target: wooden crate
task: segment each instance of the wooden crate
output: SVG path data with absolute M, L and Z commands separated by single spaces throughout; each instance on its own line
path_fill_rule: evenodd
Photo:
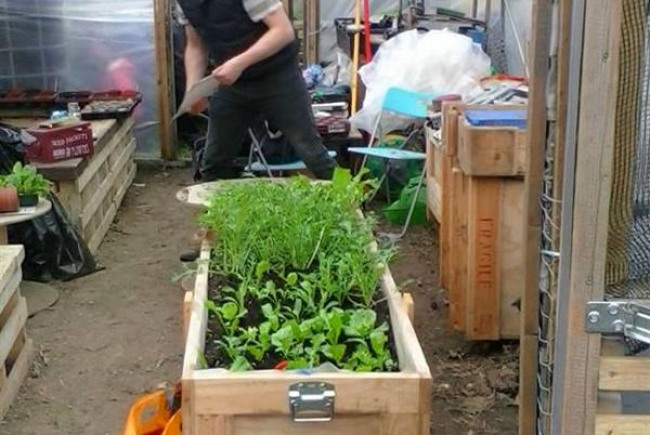
M 462 114 L 467 107 L 456 102 L 443 104 L 443 140 L 441 164 L 442 194 L 442 216 L 440 230 L 440 266 L 441 286 L 448 292 L 450 325 L 455 330 L 463 332 L 468 340 L 494 340 L 519 338 L 520 296 L 524 286 L 523 233 L 524 180 L 518 177 L 483 177 L 471 176 L 464 171 L 459 161 Z
M 24 257 L 24 250 L 22 246 L 6 246 L 0 246 L 0 420 L 5 416 L 16 396 L 27 375 L 33 352 L 33 342 L 26 337 L 25 326 L 28 314 L 26 300 L 21 294 L 19 288 L 22 279 L 21 264 Z
M 383 276 L 381 286 L 389 302 L 391 319 L 401 371 L 396 373 L 327 373 L 310 375 L 267 370 L 242 373 L 234 373 L 218 369 L 200 370 L 200 356 L 204 350 L 207 316 L 204 304 L 207 299 L 209 246 L 204 244 L 198 270 L 190 316 L 183 368 L 183 435 L 244 435 L 273 434 L 312 435 L 337 433 L 343 435 L 411 435 L 429 435 L 431 375 L 414 331 L 389 270 Z M 289 418 L 288 390 L 292 384 L 314 381 L 325 382 L 334 385 L 336 394 L 333 420 L 329 422 L 311 423 L 294 423 Z
M 525 131 L 517 128 L 497 127 L 476 127 L 469 124 L 462 116 L 458 121 L 459 136 L 457 149 L 459 166 L 467 176 L 524 176 L 527 156 L 525 140 L 526 136 Z

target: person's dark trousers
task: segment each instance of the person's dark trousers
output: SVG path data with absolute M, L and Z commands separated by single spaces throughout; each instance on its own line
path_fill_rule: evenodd
M 210 126 L 201 171 L 203 182 L 236 178 L 240 175 L 234 166 L 233 161 L 240 153 L 243 140 L 250 126 L 261 116 L 281 130 L 300 158 L 318 179 L 331 179 L 336 163 L 329 155 L 318 132 L 314 122 L 310 98 L 299 70 L 292 67 L 283 72 L 275 72 L 270 76 L 236 83 L 232 86 L 220 88 L 210 100 Z

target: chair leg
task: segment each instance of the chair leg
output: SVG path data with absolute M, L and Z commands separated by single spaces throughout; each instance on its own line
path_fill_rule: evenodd
M 418 200 L 419 193 L 424 183 L 426 172 L 426 165 L 424 165 L 416 191 L 409 210 L 405 224 L 402 231 L 398 236 L 398 238 L 402 238 L 406 233 L 410 224 L 414 210 Z
M 374 145 L 375 140 L 377 137 L 379 131 L 381 119 L 382 117 L 382 113 L 380 113 L 374 126 L 368 146 L 368 148 L 372 148 Z M 368 155 L 364 155 L 364 157 L 362 161 L 361 170 L 364 168 L 367 160 Z
M 249 135 L 251 139 L 252 143 L 252 150 L 254 149 L 255 154 L 257 154 L 258 158 L 265 169 L 269 178 L 274 178 L 267 161 L 262 151 L 261 145 L 255 136 L 251 129 L 249 129 Z M 249 166 L 253 163 L 249 161 Z M 251 158 L 252 160 L 252 155 Z

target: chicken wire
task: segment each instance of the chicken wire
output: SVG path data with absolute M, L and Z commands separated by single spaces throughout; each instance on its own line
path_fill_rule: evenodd
M 619 77 L 616 112 L 614 153 L 612 165 L 612 182 L 606 272 L 606 294 L 608 298 L 625 299 L 650 299 L 650 88 L 650 21 L 648 0 L 624 0 L 620 55 Z M 627 352 L 634 354 L 646 349 L 648 345 L 627 339 Z

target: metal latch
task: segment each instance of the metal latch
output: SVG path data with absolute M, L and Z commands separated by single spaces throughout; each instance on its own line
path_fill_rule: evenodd
M 301 382 L 289 386 L 289 404 L 291 417 L 294 422 L 328 422 L 332 420 L 334 415 L 334 406 L 336 393 L 333 385 L 322 382 Z
M 587 303 L 586 326 L 586 331 L 590 333 L 621 334 L 628 338 L 633 339 L 647 343 L 650 343 L 650 305 L 644 304 L 634 301 L 601 301 Z

